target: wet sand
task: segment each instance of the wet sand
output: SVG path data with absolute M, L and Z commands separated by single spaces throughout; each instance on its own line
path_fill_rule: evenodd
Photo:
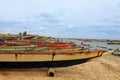
M 0 80 L 120 80 L 120 58 L 119 56 L 109 55 L 111 56 L 97 58 L 95 59 L 91 62 L 83 64 L 73 66 L 65 68 L 59 68 L 55 69 L 56 71 L 56 76 L 54 77 L 48 77 L 47 74 L 47 69 L 0 69 Z

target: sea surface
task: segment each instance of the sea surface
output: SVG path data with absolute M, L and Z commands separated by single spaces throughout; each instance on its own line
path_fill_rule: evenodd
M 120 54 L 120 46 L 119 44 L 112 44 L 110 45 L 106 43 L 108 42 L 102 41 L 103 42 L 99 41 L 85 41 L 74 39 L 65 39 L 67 38 L 61 40 L 71 42 L 73 42 L 77 44 L 77 45 L 81 45 L 81 41 L 85 46 L 86 48 L 95 49 L 101 49 L 110 50 L 118 48 L 119 50 L 119 51 L 114 54 Z

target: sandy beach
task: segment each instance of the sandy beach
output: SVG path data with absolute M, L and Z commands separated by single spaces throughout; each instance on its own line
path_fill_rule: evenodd
M 109 55 L 111 56 L 103 57 L 94 59 L 92 60 L 94 61 L 83 64 L 73 66 L 65 68 L 59 68 L 55 69 L 56 71 L 56 76 L 54 77 L 48 77 L 47 74 L 47 69 L 0 69 L 0 80 L 120 80 L 120 58 L 119 56 Z

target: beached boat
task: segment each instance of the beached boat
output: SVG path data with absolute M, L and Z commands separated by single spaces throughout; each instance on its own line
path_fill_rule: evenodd
M 93 50 L 89 51 L 87 50 L 83 51 L 85 50 L 81 51 L 63 51 L 59 50 L 53 51 L 48 50 L 50 51 L 42 50 L 44 51 L 0 51 L 0 67 L 39 67 L 44 68 L 59 67 L 64 67 L 71 66 L 77 64 L 83 63 L 88 61 L 90 59 L 101 56 L 102 55 L 104 51 L 102 50 Z M 22 65 L 23 64 L 25 65 Z
M 42 47 L 55 48 L 71 48 L 76 46 L 76 44 L 72 43 L 63 42 L 55 43 L 46 43 L 42 44 L 44 43 L 38 43 L 34 42 L 32 43 L 28 42 L 24 43 L 26 42 L 15 41 L 17 42 L 13 41 L 8 41 L 10 42 L 0 42 L 1 47 L 2 45 L 11 46 L 28 46 L 35 45 L 35 47 Z
M 73 48 L 77 45 L 76 44 L 70 43 L 66 43 L 62 42 L 64 43 L 60 42 L 62 43 L 58 42 L 60 43 L 55 43 L 43 44 L 37 44 L 36 47 L 42 47 L 55 48 Z
M 2 45 L 11 46 L 23 46 L 32 45 L 29 43 L 15 42 L 11 41 L 12 42 L 0 42 L 1 47 Z
M 120 45 L 120 42 L 107 42 L 107 44 L 112 45 Z
M 71 44 L 41 44 L 33 45 L 35 44 L 31 45 L 33 44 L 29 45 L 20 45 L 20 47 L 18 43 L 17 45 L 11 45 L 13 46 L 7 45 L 0 46 L 0 50 L 12 51 L 15 50 L 40 50 L 49 49 L 54 50 L 52 49 L 56 50 L 54 49 L 68 50 L 80 50 L 83 48 L 75 46 L 74 46 Z M 55 47 L 55 45 L 56 45 L 56 46 Z
M 113 52 L 117 50 L 107 51 L 109 52 L 104 52 L 104 50 L 74 50 L 70 51 L 69 49 L 67 50 L 55 49 L 57 50 L 51 49 L 53 50 L 35 50 L 31 51 L 27 50 L 0 50 L 0 68 L 50 68 L 48 72 L 49 77 L 50 76 L 54 76 L 55 74 L 55 72 L 53 68 L 58 67 L 66 67 L 74 65 L 81 64 L 86 62 L 90 62 L 93 58 L 101 57 L 100 56 L 113 53 Z
M 33 51 L 38 50 L 43 50 L 48 48 L 46 47 L 36 47 L 33 45 L 29 46 L 1 46 L 0 49 L 2 51 L 11 51 L 24 50 L 22 51 L 28 50 L 26 51 L 30 50 L 28 51 L 35 50 Z

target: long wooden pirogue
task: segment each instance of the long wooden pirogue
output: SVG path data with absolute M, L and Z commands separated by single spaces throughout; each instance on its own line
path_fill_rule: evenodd
M 56 48 L 52 49 L 48 47 L 47 49 L 41 49 L 35 50 L 38 48 L 36 48 L 33 50 L 28 49 L 24 49 L 24 46 L 23 49 L 19 48 L 17 50 L 13 49 L 14 50 L 8 49 L 7 51 L 7 48 L 0 48 L 0 67 L 3 68 L 50 68 L 48 72 L 49 77 L 50 76 L 54 76 L 55 74 L 55 72 L 53 68 L 58 67 L 66 67 L 78 64 L 80 64 L 91 61 L 94 58 L 100 57 L 100 56 L 113 53 L 113 52 L 117 50 L 114 50 L 106 52 L 103 50 L 83 50 L 73 47 L 75 48 L 69 48 L 63 49 L 65 48 L 58 48 L 60 49 Z

